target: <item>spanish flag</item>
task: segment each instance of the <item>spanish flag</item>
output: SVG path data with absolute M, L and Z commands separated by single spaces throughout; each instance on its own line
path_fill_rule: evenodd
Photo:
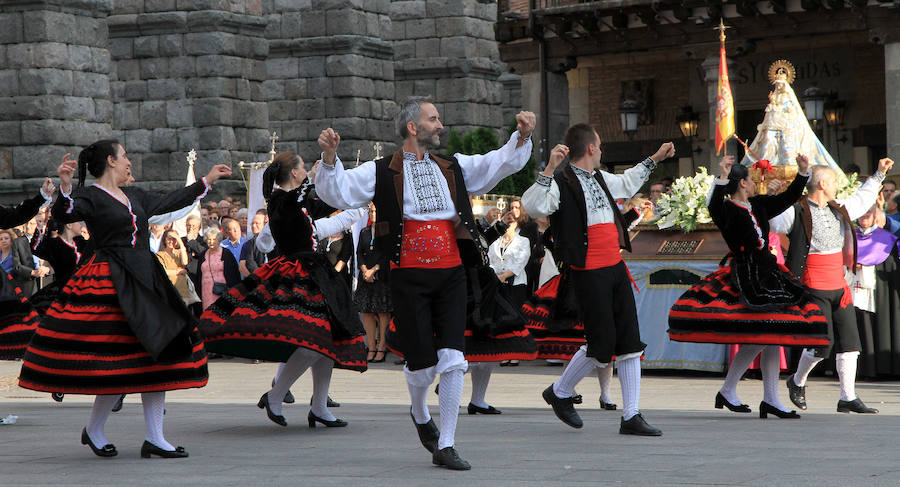
M 717 155 L 721 153 L 725 146 L 726 141 L 734 135 L 735 129 L 733 100 L 728 73 L 725 46 L 725 42 L 724 25 L 720 25 L 720 39 L 721 43 L 720 52 L 720 62 L 717 93 L 716 118 L 716 135 L 715 142 Z

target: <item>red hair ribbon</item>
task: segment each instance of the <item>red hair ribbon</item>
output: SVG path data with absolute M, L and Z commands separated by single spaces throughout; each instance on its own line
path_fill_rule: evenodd
M 773 172 L 774 170 L 772 165 L 769 160 L 765 159 L 761 159 L 753 164 L 752 168 L 760 170 L 761 174 L 761 181 L 765 181 L 765 177 L 767 172 Z

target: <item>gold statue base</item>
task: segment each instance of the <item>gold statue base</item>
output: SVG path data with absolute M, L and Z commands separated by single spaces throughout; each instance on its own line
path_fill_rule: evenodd
M 781 181 L 786 185 L 791 183 L 795 178 L 798 172 L 797 165 L 778 165 L 773 167 L 773 171 L 766 173 L 764 182 L 762 179 L 760 169 L 749 168 L 749 172 L 753 181 L 756 185 L 757 194 L 767 194 L 767 182 L 773 179 L 777 179 Z

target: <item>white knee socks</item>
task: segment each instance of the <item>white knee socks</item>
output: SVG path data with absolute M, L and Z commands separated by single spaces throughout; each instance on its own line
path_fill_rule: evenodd
M 736 405 L 742 404 L 737 395 L 737 386 L 742 376 L 748 369 L 757 355 L 763 350 L 764 346 L 760 345 L 752 345 L 742 344 L 735 355 L 729 368 L 724 382 L 719 392 L 730 403 Z
M 316 352 L 303 348 L 297 348 L 289 358 L 274 384 L 268 393 L 268 398 L 270 409 L 274 415 L 282 415 L 282 405 L 284 396 L 296 380 L 316 361 L 322 356 Z
M 472 383 L 472 393 L 470 403 L 481 408 L 488 408 L 489 406 L 484 399 L 491 375 L 493 363 L 475 363 L 469 362 L 469 371 L 471 375 Z
M 857 366 L 859 351 L 854 351 L 850 352 L 836 353 L 836 366 L 839 379 L 841 394 L 840 399 L 844 401 L 851 401 L 857 398 L 855 391 L 855 380 L 857 372 Z
M 779 388 L 780 356 L 780 347 L 776 345 L 767 345 L 763 350 L 761 355 L 760 366 L 764 390 L 764 396 L 763 401 L 776 408 L 786 412 L 791 411 L 780 401 L 778 393 Z
M 459 369 L 441 373 L 440 378 L 439 400 L 440 412 L 440 437 L 438 443 L 438 448 L 441 449 L 454 446 L 455 428 L 456 430 L 460 401 L 462 396 L 464 371 Z
M 805 386 L 809 374 L 812 370 L 823 358 L 817 357 L 812 349 L 804 349 L 801 355 L 796 372 L 793 377 L 795 385 L 802 387 Z
M 107 420 L 111 413 L 111 410 L 120 396 L 120 394 L 114 394 L 110 395 L 97 395 L 94 402 L 88 424 L 86 430 L 92 442 L 97 448 L 101 448 L 109 443 L 104 432 L 104 427 Z
M 582 379 L 593 371 L 599 365 L 596 360 L 586 355 L 585 347 L 581 347 L 573 356 L 560 377 L 553 385 L 553 390 L 556 396 L 562 398 L 567 398 L 573 396 L 575 387 Z
M 312 364 L 313 392 L 311 403 L 311 410 L 315 416 L 328 421 L 333 421 L 336 419 L 327 407 L 327 402 L 328 394 L 334 361 L 327 357 L 322 356 Z
M 146 430 L 145 440 L 164 450 L 170 451 L 174 451 L 175 447 L 165 440 L 163 433 L 163 426 L 165 402 L 165 392 L 150 392 L 141 394 Z
M 611 380 L 613 373 L 613 363 L 611 362 L 605 367 L 597 367 L 597 373 L 601 389 L 600 400 L 605 403 L 613 403 L 609 392 Z
M 640 384 L 641 372 L 640 357 L 635 357 L 622 360 L 617 360 L 618 372 L 622 390 L 623 400 L 623 419 L 627 421 L 640 412 L 639 411 Z
M 427 423 L 431 418 L 431 416 L 427 406 L 427 395 L 429 386 L 418 386 L 407 382 L 408 389 L 410 394 L 411 402 L 411 413 L 416 423 L 421 424 Z

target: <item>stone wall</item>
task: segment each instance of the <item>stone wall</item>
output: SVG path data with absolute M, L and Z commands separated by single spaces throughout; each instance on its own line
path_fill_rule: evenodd
M 79 148 L 111 133 L 110 125 L 113 108 L 109 86 L 110 55 L 107 49 L 107 29 L 104 19 L 112 9 L 113 0 L 22 0 L 0 3 L 0 78 L 0 176 L 0 198 L 18 198 L 23 192 L 34 193 L 45 176 L 55 175 L 55 169 L 66 152 L 76 153 Z

